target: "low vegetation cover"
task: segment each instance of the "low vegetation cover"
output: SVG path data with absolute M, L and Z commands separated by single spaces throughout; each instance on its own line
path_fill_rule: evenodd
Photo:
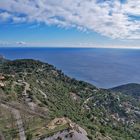
M 48 137 L 52 136 L 58 132 L 61 132 L 68 129 L 75 129 L 70 125 L 73 124 L 78 125 L 78 127 L 82 127 L 87 132 L 87 136 L 89 140 L 99 140 L 97 139 L 106 140 L 140 140 L 140 97 L 136 98 L 131 94 L 125 94 L 120 91 L 115 91 L 104 89 L 100 89 L 88 83 L 71 78 L 66 75 L 60 70 L 58 70 L 53 66 L 49 64 L 41 62 L 37 60 L 26 59 L 20 60 L 16 60 L 12 61 L 1 58 L 0 63 L 0 137 L 3 137 L 7 140 L 18 139 L 23 134 L 19 132 L 18 118 L 20 119 L 20 128 L 25 132 L 25 136 L 27 140 L 38 139 L 44 139 Z M 58 119 L 53 125 L 51 130 L 49 126 L 48 126 L 52 121 Z M 64 118 L 71 121 L 64 122 L 61 118 Z M 20 118 L 17 116 L 18 112 L 20 114 Z

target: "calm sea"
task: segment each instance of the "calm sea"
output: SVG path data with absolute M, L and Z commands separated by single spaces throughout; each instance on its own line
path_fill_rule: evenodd
M 123 84 L 130 83 L 140 83 L 140 50 L 124 49 L 95 49 L 66 48 L 58 48 L 7 48 L 0 48 L 0 54 L 4 55 L 6 58 L 10 59 L 14 59 L 31 58 L 40 60 L 55 65 L 58 69 L 62 69 L 64 73 L 79 80 L 83 80 L 91 83 L 99 87 L 106 88 L 108 88 Z

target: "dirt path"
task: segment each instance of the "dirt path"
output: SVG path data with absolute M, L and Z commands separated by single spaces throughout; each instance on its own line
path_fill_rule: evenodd
M 23 93 L 24 94 L 27 96 L 27 91 L 30 90 L 30 86 L 27 82 L 23 82 L 23 83 L 25 86 Z
M 7 109 L 11 110 L 16 120 L 17 128 L 18 126 L 20 140 L 26 140 L 25 132 L 24 129 L 22 119 L 19 111 L 4 104 L 1 104 L 1 106 Z
M 45 99 L 47 99 L 47 95 L 41 90 L 39 89 L 38 91 L 43 95 Z

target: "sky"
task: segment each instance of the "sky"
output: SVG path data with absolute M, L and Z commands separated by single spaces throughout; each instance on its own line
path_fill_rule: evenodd
M 140 0 L 0 0 L 0 47 L 17 47 L 22 46 L 45 47 L 87 47 L 128 48 L 140 48 Z

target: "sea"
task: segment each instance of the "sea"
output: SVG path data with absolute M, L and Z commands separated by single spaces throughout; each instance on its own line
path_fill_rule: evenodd
M 0 55 L 2 55 L 6 58 L 11 60 L 20 59 L 34 59 L 49 63 L 60 69 L 67 75 L 78 80 L 82 80 L 90 83 L 98 87 L 103 88 L 111 88 L 116 86 L 125 84 L 130 83 L 140 83 L 140 49 L 118 49 L 96 48 L 48 48 L 50 47 L 42 48 L 38 47 L 34 48 L 26 47 L 19 48 L 15 47 L 11 47 L 7 48 L 0 48 Z

